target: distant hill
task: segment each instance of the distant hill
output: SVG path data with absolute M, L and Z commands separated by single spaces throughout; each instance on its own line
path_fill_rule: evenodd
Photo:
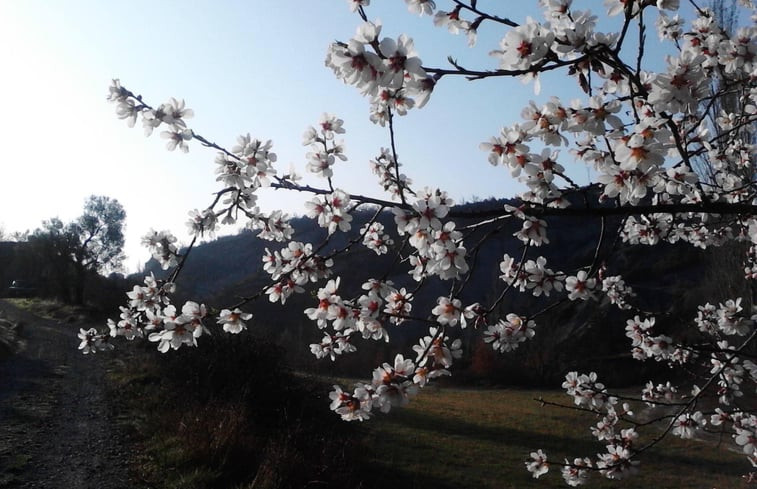
M 620 381 L 630 381 L 630 373 L 637 373 L 641 365 L 629 359 L 629 344 L 623 329 L 628 315 L 605 302 L 599 306 L 595 303 L 571 302 L 553 309 L 538 318 L 537 336 L 517 354 L 502 360 L 487 358 L 491 369 L 502 371 L 502 383 L 529 383 L 552 382 L 564 375 L 566 368 L 581 368 L 590 364 L 595 371 L 604 369 Z M 661 328 L 674 328 L 692 320 L 699 298 L 687 293 L 692 281 L 699 281 L 712 271 L 712 254 L 686 245 L 658 245 L 653 248 L 618 244 L 607 265 L 610 274 L 621 274 L 634 289 L 643 308 L 651 311 L 673 303 L 677 306 L 657 321 Z M 180 278 L 177 291 L 180 296 L 203 301 L 218 307 L 235 303 L 238 297 L 251 295 L 269 285 L 269 276 L 263 271 L 261 260 L 266 248 L 277 249 L 282 245 L 259 239 L 251 232 L 245 231 L 237 235 L 224 237 L 199 245 L 193 250 Z M 505 252 L 518 258 L 522 252 L 521 242 L 512 236 L 520 226 L 519 220 L 511 219 L 495 228 L 482 228 L 469 232 L 466 244 L 474 273 L 461 294 L 465 302 L 492 301 L 502 288 L 499 265 Z M 290 298 L 285 307 L 268 303 L 265 296 L 249 307 L 255 314 L 255 328 L 288 345 L 294 360 L 314 366 L 307 345 L 323 336 L 301 311 L 314 305 L 314 294 L 322 284 L 313 284 L 308 292 Z M 547 218 L 551 245 L 531 250 L 529 259 L 544 253 L 550 268 L 571 273 L 576 266 L 591 262 L 601 229 L 600 218 Z M 356 291 L 365 278 L 383 276 L 395 261 L 392 256 L 379 256 L 359 244 L 335 262 L 334 274 L 342 277 L 342 291 Z M 359 353 L 341 363 L 356 374 L 364 375 L 392 352 L 410 353 L 411 343 L 426 326 L 406 324 L 389 328 L 392 344 L 358 344 Z M 437 296 L 448 294 L 449 284 L 436 279 L 424 284 L 417 297 L 413 313 L 428 316 Z M 545 300 L 516 292 L 501 305 L 502 315 L 514 311 L 536 313 L 546 306 Z M 328 236 L 311 219 L 297 218 L 292 221 L 297 241 L 319 244 Z M 500 208 L 510 200 L 491 200 L 454 207 L 454 213 L 470 215 Z M 471 330 L 463 333 L 469 356 L 462 364 L 471 366 L 475 353 L 490 356 L 481 349 L 480 340 Z M 413 288 L 417 285 L 407 273 L 408 265 L 396 267 L 389 277 L 396 285 Z M 362 212 L 355 216 L 352 229 L 356 232 L 374 213 Z M 334 237 L 326 250 L 345 246 L 348 238 L 342 234 Z M 607 235 L 612 237 L 620 224 L 619 218 L 605 221 Z M 380 218 L 388 230 L 392 230 L 393 214 L 385 211 Z M 147 272 L 162 273 L 156 262 L 152 261 L 146 265 Z M 455 219 L 458 229 L 474 221 L 470 218 Z M 477 243 L 485 237 L 483 244 L 471 253 Z

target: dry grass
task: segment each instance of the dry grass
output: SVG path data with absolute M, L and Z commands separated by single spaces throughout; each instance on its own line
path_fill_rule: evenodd
M 464 390 L 442 389 L 423 393 L 408 407 L 371 420 L 369 446 L 372 450 L 370 477 L 381 486 L 425 488 L 494 488 L 567 487 L 556 469 L 535 481 L 525 469 L 524 462 L 530 452 L 542 448 L 554 461 L 562 461 L 564 457 L 588 456 L 604 451 L 604 447 L 593 440 L 588 428 L 593 419 L 579 412 L 547 406 L 541 407 L 534 399 L 541 397 L 549 401 L 565 403 L 568 398 L 562 394 L 523 390 Z M 595 474 L 588 487 L 721 488 L 747 487 L 740 475 L 750 470 L 746 458 L 728 450 L 729 439 L 721 446 L 709 443 L 671 439 L 662 447 L 644 457 L 639 474 L 625 481 L 608 481 Z
M 248 337 L 229 338 L 222 336 L 206 340 L 201 347 L 160 355 L 147 345 L 122 352 L 110 372 L 113 399 L 119 407 L 117 422 L 134 440 L 139 454 L 136 472 L 153 487 L 163 489 L 249 488 L 262 489 L 297 489 L 304 487 L 342 488 L 354 486 L 352 454 L 359 452 L 349 449 L 358 439 L 354 426 L 343 423 L 329 411 L 327 402 L 316 397 L 320 393 L 305 387 L 301 379 L 293 379 L 280 363 L 279 354 L 266 343 L 259 343 Z

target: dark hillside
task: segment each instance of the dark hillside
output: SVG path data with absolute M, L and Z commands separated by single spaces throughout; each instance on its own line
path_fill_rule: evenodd
M 567 302 L 538 317 L 536 337 L 516 353 L 501 358 L 486 350 L 474 330 L 462 331 L 468 357 L 460 366 L 475 378 L 479 375 L 499 383 L 554 383 L 562 377 L 567 369 L 583 369 L 604 370 L 618 382 L 632 382 L 642 365 L 630 360 L 629 345 L 623 330 L 628 314 L 605 302 L 597 307 L 597 303 Z M 605 263 L 610 274 L 621 274 L 637 294 L 638 303 L 643 310 L 656 311 L 672 302 L 677 306 L 656 319 L 662 330 L 679 326 L 694 317 L 699 300 L 688 293 L 691 283 L 705 276 L 712 267 L 712 253 L 686 245 L 657 245 L 653 254 L 647 246 L 630 246 L 607 239 L 601 251 L 612 259 Z M 253 295 L 269 285 L 269 276 L 263 271 L 261 259 L 266 249 L 279 249 L 280 244 L 258 239 L 252 232 L 246 231 L 234 236 L 227 236 L 194 248 L 180 280 L 178 294 L 219 307 L 236 302 L 239 297 Z M 521 243 L 512 236 L 521 223 L 510 219 L 498 228 L 475 229 L 465 237 L 473 275 L 459 295 L 466 303 L 492 301 L 502 290 L 499 265 L 505 253 L 518 258 L 522 252 Z M 255 314 L 255 327 L 286 346 L 293 361 L 317 368 L 307 344 L 320 341 L 322 334 L 301 311 L 314 304 L 314 295 L 322 284 L 312 284 L 307 292 L 291 297 L 285 306 L 268 303 L 265 294 L 251 308 Z M 544 254 L 550 268 L 572 274 L 578 265 L 590 262 L 595 255 L 602 222 L 576 218 L 548 218 L 550 246 L 529 250 L 528 259 Z M 407 352 L 425 326 L 408 323 L 388 328 L 392 343 L 359 342 L 359 353 L 340 360 L 339 365 L 349 373 L 364 375 L 395 352 Z M 361 245 L 355 245 L 334 264 L 334 274 L 342 277 L 341 290 L 359 291 L 365 277 L 383 277 L 394 263 L 392 256 L 378 256 Z M 429 313 L 439 295 L 448 295 L 449 283 L 433 278 L 418 291 L 413 313 L 424 315 Z M 502 316 L 515 310 L 533 314 L 542 310 L 548 302 L 527 294 L 513 294 L 500 306 Z M 293 219 L 296 240 L 319 245 L 327 234 L 307 218 Z M 507 201 L 490 200 L 454 207 L 455 215 L 472 215 L 503 206 Z M 417 285 L 408 274 L 409 264 L 399 264 L 387 276 L 398 286 L 413 290 Z M 322 255 L 347 245 L 347 237 L 339 234 L 321 251 Z M 374 213 L 363 212 L 354 217 L 353 230 L 359 229 Z M 614 236 L 620 221 L 608 219 L 605 226 L 606 236 Z M 393 228 L 393 215 L 386 211 L 380 218 L 388 230 Z M 474 219 L 462 217 L 455 220 L 461 230 Z M 160 271 L 155 263 L 150 263 L 146 269 Z M 401 237 L 393 236 L 397 244 Z M 607 254 L 614 245 L 615 252 Z

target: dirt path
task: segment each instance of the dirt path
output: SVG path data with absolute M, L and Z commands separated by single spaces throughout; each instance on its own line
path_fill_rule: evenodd
M 0 363 L 0 488 L 78 489 L 83 488 L 113 489 L 146 487 L 130 478 L 129 463 L 130 455 L 128 446 L 111 421 L 114 412 L 107 399 L 105 384 L 105 368 L 111 359 L 105 354 L 83 356 L 77 349 L 79 342 L 76 335 L 81 324 L 66 324 L 37 317 L 0 300 L 0 309 L 5 311 L 9 319 L 22 320 L 25 324 L 22 335 L 26 342 L 25 350 Z

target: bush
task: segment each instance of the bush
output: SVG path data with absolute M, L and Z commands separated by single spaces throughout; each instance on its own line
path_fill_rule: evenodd
M 299 488 L 318 480 L 318 487 L 345 487 L 356 480 L 354 447 L 360 442 L 356 427 L 340 422 L 329 410 L 323 398 L 323 382 L 306 379 L 292 371 L 282 362 L 283 350 L 266 340 L 243 334 L 237 337 L 214 335 L 197 349 L 183 349 L 172 355 L 156 357 L 144 350 L 119 369 L 119 408 L 125 404 L 129 419 L 145 418 L 145 422 L 137 427 L 145 441 L 147 459 L 141 464 L 149 468 L 146 477 L 160 487 L 254 487 Z M 136 362 L 142 367 L 135 373 L 127 366 Z

